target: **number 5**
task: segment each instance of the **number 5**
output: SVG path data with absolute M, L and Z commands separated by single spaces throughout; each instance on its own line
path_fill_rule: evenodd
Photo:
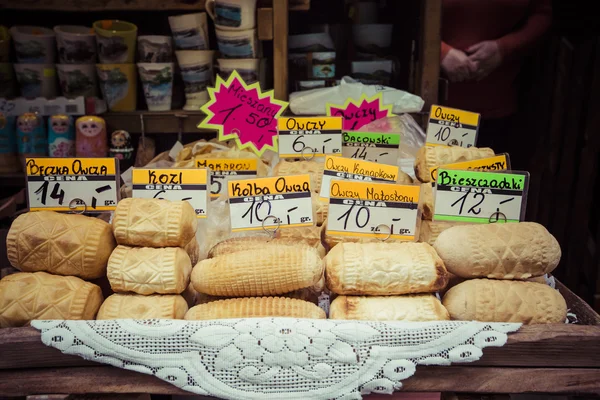
M 210 178 L 211 182 L 211 194 L 218 194 L 221 192 L 222 188 L 222 184 L 220 180 L 215 178 L 215 176 L 211 174 Z M 214 186 L 216 183 L 218 186 L 218 187 L 215 191 Z

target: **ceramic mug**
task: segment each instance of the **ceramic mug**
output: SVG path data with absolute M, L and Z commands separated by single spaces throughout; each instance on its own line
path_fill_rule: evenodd
M 98 95 L 97 89 L 96 68 L 94 64 L 56 64 L 60 85 L 62 92 L 65 97 L 75 97 L 79 96 L 94 97 Z
M 138 69 L 143 87 L 147 105 L 149 111 L 167 111 L 171 109 L 173 82 L 173 63 L 137 63 Z
M 0 26 L 0 63 L 8 62 L 10 54 L 10 35 L 8 29 L 4 26 Z
M 137 32 L 137 26 L 128 22 L 116 20 L 101 20 L 94 22 L 93 26 L 96 34 L 99 62 L 105 64 L 109 64 L 134 63 L 135 59 L 135 51 Z
M 93 29 L 85 26 L 67 25 L 54 26 L 54 31 L 56 35 L 59 59 L 62 64 L 96 64 L 96 37 Z
M 209 43 L 207 19 L 206 13 L 201 13 L 189 14 L 177 16 L 172 16 L 168 17 L 169 22 L 175 44 L 175 50 L 207 50 L 210 48 Z
M 258 43 L 255 29 L 253 29 L 242 31 L 227 31 L 216 29 L 217 42 L 219 50 L 223 58 L 227 58 L 250 59 L 258 57 Z
M 16 79 L 13 68 L 13 64 L 9 63 L 0 63 L 0 98 L 11 98 L 17 96 L 17 90 Z
M 54 64 L 14 64 L 14 66 L 22 96 L 28 98 L 44 97 L 45 98 L 52 98 L 56 97 L 58 93 L 56 81 L 56 70 Z
M 55 62 L 56 56 L 55 34 L 53 30 L 44 27 L 28 26 L 14 26 L 9 30 L 15 44 L 16 56 L 19 63 L 28 64 L 51 64 Z
M 137 85 L 136 64 L 96 64 L 98 79 L 103 96 L 107 103 L 110 111 L 135 111 L 137 103 Z
M 227 80 L 232 72 L 236 70 L 242 79 L 248 84 L 254 83 L 260 81 L 260 59 L 217 59 L 219 74 L 222 79 Z
M 207 50 L 200 51 L 192 50 L 185 51 L 176 51 L 176 55 L 184 83 L 184 87 L 186 99 L 186 103 L 183 110 L 197 110 L 208 101 L 209 97 L 206 88 L 214 84 L 213 61 L 215 51 Z
M 158 63 L 173 62 L 173 53 L 172 38 L 169 36 L 149 35 L 138 36 L 138 56 L 139 62 L 149 62 Z
M 256 28 L 256 0 L 207 0 L 205 6 L 207 12 L 215 24 L 216 28 L 224 30 L 244 30 Z

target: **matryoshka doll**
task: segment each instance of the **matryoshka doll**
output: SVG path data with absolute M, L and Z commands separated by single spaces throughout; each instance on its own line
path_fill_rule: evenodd
M 106 126 L 104 119 L 96 116 L 84 116 L 76 119 L 76 157 L 106 157 L 108 153 Z
M 54 115 L 49 117 L 48 122 L 48 132 L 49 154 L 50 157 L 75 157 L 75 133 L 72 116 L 59 114 L 61 115 Z
M 46 156 L 48 148 L 47 141 L 46 131 L 44 127 L 44 122 L 43 118 L 34 113 L 26 113 L 21 115 L 17 119 L 17 146 L 21 161 L 24 166 L 25 158 L 32 157 Z
M 109 156 L 119 159 L 120 166 L 121 170 L 127 169 L 132 164 L 131 161 L 134 149 L 131 144 L 131 138 L 130 134 L 126 131 L 122 130 L 117 130 L 112 133 L 110 147 Z
M 17 152 L 17 147 L 15 127 L 15 118 L 12 116 L 6 116 L 2 113 L 0 113 L 0 173 L 8 173 L 20 171 L 20 164 Z

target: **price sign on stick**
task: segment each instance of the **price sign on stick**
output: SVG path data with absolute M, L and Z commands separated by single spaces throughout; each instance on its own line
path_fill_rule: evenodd
M 410 241 L 415 240 L 418 215 L 418 207 L 420 192 L 420 186 L 412 185 L 395 185 L 367 182 L 354 182 L 333 180 L 330 184 L 331 195 L 329 209 L 327 228 L 327 233 L 338 235 L 373 237 L 384 239 L 391 238 Z
M 501 171 L 510 170 L 510 162 L 508 154 L 501 154 L 493 157 L 444 165 L 440 167 L 446 169 L 459 170 L 493 171 Z M 435 182 L 437 178 L 437 171 L 439 167 L 431 167 L 430 170 L 432 181 Z
M 200 157 L 196 157 L 195 164 L 197 168 L 210 168 L 210 197 L 217 198 L 227 190 L 227 183 L 231 180 L 252 179 L 257 177 L 257 169 L 258 159 L 253 158 L 243 159 L 226 159 L 222 158 L 210 159 L 204 159 Z
M 392 105 L 384 106 L 381 93 L 378 94 L 369 98 L 363 94 L 359 100 L 348 99 L 344 105 L 340 105 L 326 104 L 327 112 L 327 116 L 343 117 L 343 130 L 356 130 L 376 120 L 390 116 L 392 116 Z
M 340 179 L 358 181 L 363 181 L 389 183 L 396 183 L 399 173 L 399 167 L 371 162 L 340 157 L 327 156 L 325 162 L 325 166 L 322 179 L 320 196 L 325 199 L 330 197 L 329 189 L 332 179 Z
M 207 214 L 208 193 L 207 189 L 208 169 L 152 169 L 134 168 L 132 174 L 133 192 L 132 190 L 133 197 L 142 198 L 149 198 L 164 199 L 174 201 L 188 201 L 194 209 L 198 218 L 206 218 Z
M 427 128 L 426 143 L 429 145 L 443 145 L 458 146 L 468 148 L 476 145 L 477 133 L 480 120 L 480 114 L 451 108 L 432 105 L 431 107 L 429 120 Z
M 26 158 L 27 193 L 28 203 L 30 211 L 48 210 L 53 211 L 78 211 L 82 212 L 111 211 L 115 210 L 119 197 L 119 183 L 120 179 L 117 160 L 113 158 Z
M 218 130 L 219 141 L 234 139 L 239 148 L 249 148 L 260 156 L 267 148 L 277 152 L 277 119 L 289 104 L 275 99 L 272 91 L 263 93 L 258 83 L 246 84 L 235 70 L 225 82 L 218 74 L 215 88 L 207 88 L 210 100 L 200 108 L 208 115 L 197 127 Z
M 228 182 L 228 187 L 232 232 L 264 229 L 272 232 L 279 228 L 310 226 L 314 225 L 313 211 L 309 175 L 295 175 L 269 178 L 262 178 L 250 180 L 233 180 Z
M 357 132 L 349 131 L 343 133 L 343 142 L 342 157 L 358 159 L 375 162 L 382 164 L 394 165 L 398 165 L 400 135 L 396 133 Z
M 282 158 L 303 158 L 308 159 L 318 156 L 324 156 L 328 154 L 341 155 L 342 149 L 342 119 L 338 117 L 311 117 L 309 118 L 279 118 L 277 124 L 279 139 L 279 156 Z
M 437 174 L 433 220 L 469 222 L 479 223 L 512 222 L 518 222 L 524 220 L 529 179 L 529 173 L 513 171 L 509 173 L 505 172 L 500 173 L 490 172 L 451 170 L 439 168 Z

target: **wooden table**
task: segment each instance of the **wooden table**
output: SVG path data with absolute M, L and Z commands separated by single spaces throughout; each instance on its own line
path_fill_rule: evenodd
M 520 393 L 543 393 L 600 395 L 600 317 L 585 303 L 558 282 L 560 290 L 572 311 L 578 315 L 580 325 L 559 324 L 549 325 L 523 326 L 518 332 L 509 334 L 508 342 L 503 348 L 484 348 L 483 357 L 477 362 L 447 366 L 419 366 L 415 375 L 403 382 L 404 392 Z M 0 396 L 17 396 L 54 393 L 141 393 L 164 394 L 190 394 L 155 377 L 88 361 L 76 356 L 62 354 L 59 350 L 46 346 L 41 342 L 39 330 L 29 327 L 0 329 Z

